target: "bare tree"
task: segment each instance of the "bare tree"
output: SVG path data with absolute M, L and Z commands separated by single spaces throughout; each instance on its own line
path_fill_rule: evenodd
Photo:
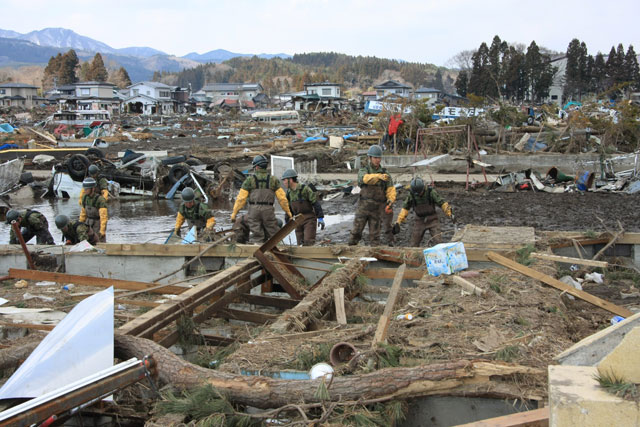
M 466 71 L 470 72 L 472 67 L 472 57 L 476 51 L 475 49 L 473 50 L 464 50 L 458 53 L 452 57 L 446 62 L 446 66 L 450 68 L 454 68 L 458 69 L 462 71 Z

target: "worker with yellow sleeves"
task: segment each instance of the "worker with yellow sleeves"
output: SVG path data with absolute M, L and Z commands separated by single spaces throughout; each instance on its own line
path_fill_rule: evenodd
M 97 184 L 94 178 L 88 177 L 83 182 L 83 187 L 84 193 L 81 199 L 81 211 L 79 217 L 79 221 L 85 223 L 90 226 L 99 237 L 99 242 L 106 242 L 106 231 L 108 219 L 107 203 L 103 196 L 98 193 Z
M 435 207 L 440 206 L 444 213 L 453 220 L 453 210 L 449 203 L 444 201 L 434 188 L 426 187 L 421 178 L 415 178 L 411 181 L 410 188 L 410 192 L 405 201 L 396 223 L 393 228 L 394 235 L 400 231 L 399 224 L 404 223 L 412 207 L 416 215 L 413 224 L 410 243 L 411 247 L 419 247 L 426 230 L 430 230 L 431 238 L 428 243 L 428 247 L 442 242 L 439 220 Z
M 88 175 L 96 180 L 97 186 L 101 194 L 106 201 L 110 200 L 109 199 L 108 182 L 105 177 L 98 177 L 99 171 L 98 165 L 91 164 L 88 168 Z M 80 193 L 79 199 L 78 203 L 81 204 L 84 193 L 84 187 Z
M 372 145 L 368 151 L 368 163 L 360 169 L 358 176 L 358 184 L 361 189 L 353 227 L 348 244 L 357 245 L 361 239 L 364 228 L 368 223 L 370 246 L 380 246 L 380 239 L 381 217 L 383 213 L 392 214 L 392 206 L 396 199 L 396 191 L 391 178 L 386 169 L 381 166 L 382 148 L 378 145 Z
M 249 205 L 248 222 L 253 242 L 264 242 L 274 235 L 279 230 L 273 205 L 276 198 L 288 217 L 292 216 L 287 198 L 278 178 L 267 173 L 268 160 L 264 155 L 258 155 L 252 160 L 255 173 L 245 179 L 236 199 L 230 221 L 234 222 L 239 211 L 244 207 L 248 200 Z
M 196 194 L 192 188 L 187 187 L 182 190 L 181 196 L 183 201 L 178 210 L 174 232 L 178 236 L 180 236 L 180 229 L 186 219 L 190 228 L 196 226 L 197 235 L 200 239 L 204 230 L 210 239 L 216 222 L 212 212 L 206 203 L 196 200 Z M 207 240 L 207 236 L 205 238 L 200 240 Z

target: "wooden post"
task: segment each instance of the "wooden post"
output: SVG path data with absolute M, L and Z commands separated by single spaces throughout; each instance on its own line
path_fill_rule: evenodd
M 384 311 L 379 320 L 372 344 L 372 348 L 375 348 L 377 344 L 385 340 L 388 331 L 388 327 L 390 322 L 394 307 L 404 275 L 406 264 L 402 264 L 397 271 L 386 303 Z
M 344 303 L 344 288 L 333 288 L 334 297 L 334 301 L 336 314 L 336 319 L 338 324 L 345 325 L 347 324 L 346 313 Z

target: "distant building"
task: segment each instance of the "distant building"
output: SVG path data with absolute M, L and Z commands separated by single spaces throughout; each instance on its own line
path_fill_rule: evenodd
M 42 98 L 38 97 L 37 93 L 38 87 L 21 83 L 8 82 L 0 84 L 0 105 L 5 106 L 18 106 L 26 108 L 31 108 L 39 102 Z
M 307 95 L 317 95 L 322 98 L 341 98 L 341 85 L 339 84 L 327 82 L 323 82 L 321 83 L 314 83 L 304 84 L 304 90 Z
M 409 98 L 411 91 L 411 86 L 405 85 L 396 81 L 392 80 L 387 81 L 373 87 L 376 91 L 376 99 L 381 99 L 385 98 L 390 95 L 394 95 L 405 98 Z
M 75 97 L 69 99 L 75 102 L 75 109 L 82 110 L 107 110 L 112 113 L 119 109 L 121 99 L 114 94 L 115 85 L 107 82 L 87 81 L 89 82 L 79 82 L 74 84 L 75 88 Z
M 413 94 L 413 98 L 416 99 L 426 100 L 428 105 L 430 106 L 436 103 L 442 96 L 443 92 L 438 89 L 425 87 L 421 87 L 416 89 Z
M 202 89 L 207 97 L 211 98 L 214 103 L 217 101 L 224 99 L 246 101 L 252 100 L 259 94 L 263 92 L 262 86 L 258 83 L 210 83 L 205 85 Z
M 152 114 L 170 114 L 175 112 L 174 104 L 177 102 L 172 97 L 172 87 L 160 82 L 143 81 L 131 85 L 127 87 L 130 95 L 126 98 L 124 107 L 126 111 L 136 113 L 147 115 Z
M 377 92 L 375 91 L 364 91 L 366 92 L 362 92 L 361 95 L 362 101 L 366 102 L 367 101 L 376 100 L 377 98 Z

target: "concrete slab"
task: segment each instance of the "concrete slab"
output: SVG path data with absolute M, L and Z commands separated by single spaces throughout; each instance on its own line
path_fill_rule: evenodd
M 599 362 L 598 367 L 599 371 L 603 373 L 610 373 L 614 374 L 616 378 L 622 378 L 624 381 L 636 384 L 640 383 L 640 327 L 636 327 L 631 330 L 613 350 Z
M 550 365 L 549 370 L 549 398 L 550 414 L 549 427 L 570 426 L 592 427 L 609 426 L 640 426 L 640 407 L 633 401 L 624 400 L 602 389 L 594 377 L 597 373 L 597 367 L 577 366 L 558 366 Z
M 640 312 L 617 324 L 608 327 L 582 340 L 553 358 L 561 365 L 595 366 L 619 344 L 625 336 L 634 328 L 640 326 Z

